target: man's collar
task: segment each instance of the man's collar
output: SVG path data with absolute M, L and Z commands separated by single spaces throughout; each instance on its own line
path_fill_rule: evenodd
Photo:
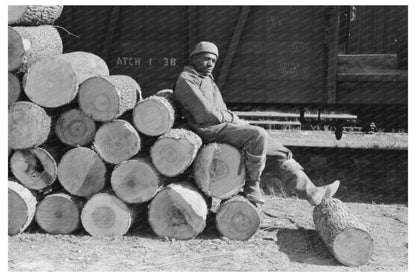
M 202 78 L 207 77 L 205 76 L 197 70 L 194 66 L 190 65 L 184 67 L 184 71 L 195 74 Z M 214 78 L 212 74 L 208 74 L 209 77 L 213 80 L 214 80 Z

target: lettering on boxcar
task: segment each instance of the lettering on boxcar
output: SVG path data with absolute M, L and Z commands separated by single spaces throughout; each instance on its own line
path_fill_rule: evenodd
M 295 61 L 287 61 L 289 62 L 284 62 L 280 64 L 281 71 L 281 75 L 284 76 L 291 76 L 296 75 L 298 74 L 298 70 L 300 67 L 300 63 Z
M 161 58 L 147 57 L 146 58 L 140 57 L 128 57 L 124 56 L 122 57 L 117 57 L 116 60 L 116 65 L 119 66 L 125 66 L 132 67 L 130 66 L 139 67 L 150 67 L 154 66 L 171 67 L 176 67 L 178 63 L 176 58 L 168 57 Z

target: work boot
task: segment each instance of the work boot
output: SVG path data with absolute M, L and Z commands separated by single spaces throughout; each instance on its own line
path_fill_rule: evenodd
M 286 185 L 288 189 L 297 194 L 302 198 L 307 200 L 311 205 L 315 206 L 320 204 L 323 199 L 331 197 L 335 194 L 338 189 L 340 182 L 337 180 L 332 183 L 328 185 L 319 187 L 315 186 L 303 170 L 303 169 L 294 159 L 290 159 L 285 161 L 280 168 L 279 176 Z
M 265 201 L 260 190 L 260 177 L 265 166 L 266 157 L 265 155 L 261 156 L 252 155 L 246 151 L 245 154 L 246 177 L 246 181 L 244 187 L 244 191 L 245 195 L 248 200 L 257 204 L 264 204 Z
M 258 181 L 246 181 L 244 188 L 244 192 L 247 199 L 252 202 L 260 204 L 264 204 L 265 202 L 264 198 L 262 196 L 260 189 L 260 182 Z

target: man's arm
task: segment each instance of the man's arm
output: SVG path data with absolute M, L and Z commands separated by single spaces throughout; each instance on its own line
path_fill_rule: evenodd
M 185 109 L 191 113 L 197 123 L 208 123 L 217 124 L 227 122 L 229 123 L 233 121 L 233 115 L 225 110 L 221 110 L 213 104 L 206 100 L 201 91 L 198 84 L 191 79 L 179 78 L 176 84 L 175 89 L 175 96 L 178 101 L 182 104 Z

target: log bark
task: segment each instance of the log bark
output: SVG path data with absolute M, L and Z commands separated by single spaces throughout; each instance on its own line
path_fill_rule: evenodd
M 152 161 L 159 172 L 165 176 L 172 177 L 176 176 L 184 172 L 193 162 L 202 144 L 202 141 L 200 137 L 191 131 L 184 129 L 172 129 L 162 136 L 158 138 L 151 148 L 150 153 Z
M 63 193 L 55 193 L 47 196 L 38 204 L 35 217 L 37 223 L 45 232 L 53 234 L 68 234 L 78 229 L 80 225 L 80 216 L 83 205 L 83 201 L 73 196 Z
M 313 219 L 316 229 L 329 249 L 338 261 L 343 264 L 349 266 L 360 266 L 365 264 L 371 259 L 373 252 L 373 240 L 371 235 L 363 224 L 358 221 L 355 217 L 340 200 L 333 198 L 327 198 L 322 201 L 321 204 L 315 207 L 313 213 Z
M 89 117 L 83 112 L 81 110 L 74 108 L 76 109 L 71 109 L 61 114 L 55 125 L 55 132 L 57 136 L 61 142 L 67 145 L 74 146 L 83 146 L 91 143 L 94 138 L 96 131 L 96 125 L 93 119 Z
M 194 163 L 193 168 L 194 178 L 197 185 L 207 196 L 223 199 L 229 198 L 238 193 L 244 184 L 245 180 L 245 168 L 240 151 L 228 144 L 211 143 L 202 147 Z
M 58 178 L 63 187 L 70 193 L 77 196 L 85 197 L 89 197 L 104 188 L 106 181 L 106 166 L 96 152 L 88 148 L 82 147 L 78 147 L 70 150 L 63 156 L 58 166 Z
M 34 148 L 30 149 L 24 149 L 15 151 L 10 160 L 10 167 L 13 174 L 21 183 L 21 184 L 30 189 L 40 191 L 45 189 L 50 186 L 55 182 L 57 175 L 57 165 L 53 156 L 46 150 L 42 148 Z
M 126 234 L 135 218 L 135 214 L 134 210 L 114 195 L 107 193 L 98 193 L 88 200 L 81 214 L 81 221 L 84 228 L 91 236 L 121 236 Z
M 125 161 L 117 165 L 114 169 L 111 176 L 111 186 L 116 195 L 122 200 L 127 203 L 134 204 L 147 202 L 153 198 L 165 180 L 159 174 L 156 169 L 152 164 L 149 158 L 140 157 Z
M 97 152 L 101 157 L 105 161 L 112 164 L 118 164 L 129 159 L 138 154 L 141 148 L 141 140 L 139 135 L 132 125 L 126 121 L 118 119 L 104 124 L 97 130 L 93 144 Z
M 208 210 L 207 205 L 203 197 L 191 183 L 175 183 L 169 185 L 155 196 L 151 202 L 149 207 L 148 218 L 151 228 L 157 236 L 165 238 L 184 239 L 190 239 L 195 237 L 202 232 L 205 227 Z
M 53 26 L 49 26 L 30 27 L 9 27 L 8 30 L 9 42 L 8 40 L 9 56 L 8 54 L 9 71 L 17 71 L 23 73 L 27 72 L 28 68 L 38 61 L 45 58 L 61 55 L 63 51 L 63 47 L 62 40 L 57 30 Z
M 8 235 L 15 235 L 21 233 L 32 223 L 35 213 L 36 209 L 37 201 L 35 197 L 31 191 L 20 184 L 13 181 L 9 181 L 8 186 Z
M 152 96 L 148 97 L 142 101 L 141 101 L 134 107 L 133 114 L 133 122 L 138 131 L 148 136 L 157 136 L 162 135 L 169 131 L 173 126 L 177 117 L 177 110 L 175 107 L 171 90 L 162 90 Z
M 124 75 L 114 75 L 110 76 L 99 76 L 90 78 L 83 82 L 80 86 L 78 99 L 80 108 L 89 116 L 93 118 L 96 121 L 105 122 L 113 120 L 119 117 L 127 111 L 133 109 L 137 102 L 137 96 L 141 97 L 141 89 L 137 82 L 131 77 Z
M 91 53 L 83 52 L 71 52 L 54 57 L 42 59 L 29 68 L 24 77 L 23 86 L 26 93 L 30 100 L 42 106 L 52 108 L 58 107 L 69 103 L 78 95 L 79 87 L 86 79 L 100 75 L 109 75 L 109 71 L 105 62 L 99 57 Z
M 237 240 L 247 240 L 255 234 L 259 227 L 261 222 L 261 218 L 259 210 L 255 206 L 242 196 L 235 196 L 230 199 L 221 203 L 216 215 L 216 222 L 217 228 L 221 234 L 230 239 Z
M 15 103 L 20 97 L 22 91 L 22 87 L 21 82 L 17 76 L 9 72 L 8 75 L 8 105 L 9 107 Z
M 8 114 L 8 136 L 9 146 L 14 149 L 20 149 L 36 147 L 45 142 L 50 132 L 51 120 L 43 108 L 33 103 L 24 101 L 20 101 L 10 106 Z
M 61 5 L 48 6 L 44 5 L 8 5 L 8 24 L 11 25 L 28 26 L 53 24 L 60 16 L 64 7 Z

